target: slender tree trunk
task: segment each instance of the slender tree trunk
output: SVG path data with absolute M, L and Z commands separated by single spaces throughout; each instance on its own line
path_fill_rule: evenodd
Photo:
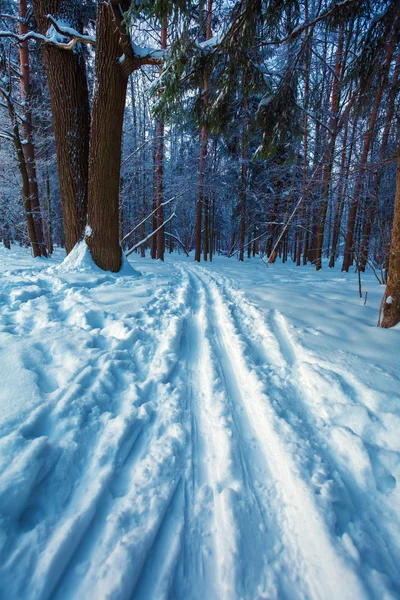
M 8 222 L 5 222 L 2 233 L 4 247 L 8 249 L 11 249 L 11 239 L 10 230 Z
M 21 174 L 22 186 L 22 196 L 26 222 L 33 255 L 35 257 L 41 256 L 41 253 L 39 245 L 37 241 L 34 221 L 32 213 L 31 198 L 30 194 L 29 179 L 18 123 L 18 120 L 11 94 L 11 90 L 9 88 L 8 93 L 3 92 L 3 97 L 5 101 L 12 126 L 13 137 L 13 141 L 17 156 L 18 168 Z
M 199 171 L 198 196 L 196 210 L 196 231 L 195 254 L 195 261 L 200 262 L 201 258 L 202 224 L 203 203 L 205 198 L 204 190 L 205 174 L 205 163 L 207 152 L 207 141 L 208 139 L 206 125 L 204 122 L 201 129 L 200 144 Z M 212 19 L 212 10 L 213 0 L 208 0 L 207 11 L 206 40 L 211 39 L 212 27 L 211 29 Z M 208 98 L 209 78 L 206 74 L 204 81 L 203 93 L 204 95 L 204 107 L 206 110 L 208 103 Z
M 358 174 L 355 182 L 353 194 L 353 199 L 349 210 L 348 223 L 342 271 L 348 271 L 352 263 L 353 251 L 353 245 L 355 226 L 361 191 L 368 156 L 377 119 L 378 112 L 390 67 L 395 47 L 396 36 L 393 35 L 387 46 L 386 58 L 382 71 L 382 80 L 377 90 L 369 121 L 367 132 L 364 139 L 363 149 L 361 155 Z
M 247 100 L 245 96 L 243 103 L 243 122 L 242 145 L 241 183 L 241 209 L 240 207 L 241 215 L 240 225 L 239 252 L 239 261 L 244 262 L 244 256 L 245 236 L 246 228 L 246 216 L 247 194 L 247 176 L 248 146 L 247 123 Z M 243 78 L 243 90 L 246 94 L 246 78 L 244 73 Z
M 338 114 L 340 94 L 340 75 L 342 67 L 342 61 L 344 37 L 344 27 L 342 24 L 339 32 L 338 45 L 336 55 L 335 70 L 331 98 L 331 115 L 329 123 L 330 132 L 329 137 L 329 143 L 330 147 L 323 173 L 323 180 L 322 199 L 317 233 L 315 257 L 315 262 L 316 270 L 322 269 L 322 252 L 324 235 L 326 219 L 328 207 L 328 197 L 333 166 L 335 143 L 338 131 Z
M 49 171 L 49 164 L 48 145 L 47 134 L 46 132 L 45 141 L 45 148 L 46 170 L 46 181 L 45 185 L 46 193 L 46 199 L 47 221 L 47 244 L 48 252 L 51 256 L 54 250 L 53 243 L 52 220 L 51 191 Z
M 390 131 L 392 126 L 397 92 L 397 85 L 400 69 L 400 54 L 397 58 L 387 105 L 387 109 L 384 129 L 379 153 L 378 166 L 377 172 L 375 177 L 374 188 L 372 195 L 372 201 L 367 208 L 363 234 L 362 247 L 359 265 L 359 269 L 364 273 L 368 257 L 368 253 L 373 221 L 373 216 L 372 207 L 374 203 L 377 207 L 378 201 L 378 196 L 382 173 L 382 167 L 385 157 Z
M 307 182 L 308 150 L 308 112 L 309 94 L 310 72 L 310 45 L 313 41 L 309 40 L 305 55 L 305 72 L 304 95 L 304 106 L 303 129 L 303 157 L 302 184 L 303 192 L 302 190 L 303 199 L 301 209 L 301 216 L 300 221 L 302 226 L 306 227 L 306 202 L 305 193 Z M 296 266 L 300 266 L 303 240 L 303 230 L 301 227 L 298 232 L 297 243 Z M 308 21 L 308 0 L 305 0 L 305 20 Z M 308 27 L 305 32 L 306 36 L 308 36 Z
M 47 252 L 43 232 L 43 224 L 40 203 L 36 169 L 35 152 L 33 137 L 32 115 L 30 103 L 30 61 L 28 45 L 28 41 L 26 40 L 19 44 L 20 69 L 21 73 L 20 78 L 21 103 L 22 103 L 24 119 L 22 120 L 21 127 L 24 140 L 23 150 L 24 150 L 25 161 L 29 179 L 30 198 L 35 227 L 36 237 L 37 243 L 42 256 L 47 256 Z M 27 4 L 26 0 L 19 0 L 19 33 L 21 36 L 28 33 L 28 28 L 26 23 L 27 11 Z
M 343 138 L 343 147 L 341 157 L 341 165 L 340 170 L 336 204 L 333 228 L 331 254 L 329 263 L 329 267 L 333 268 L 335 264 L 335 260 L 340 233 L 340 229 L 343 215 L 345 194 L 347 190 L 347 186 L 350 164 L 351 159 L 355 133 L 356 129 L 357 117 L 356 117 L 353 128 L 351 144 L 348 153 L 347 170 L 346 167 L 346 149 L 347 143 L 349 122 L 347 118 Z
M 154 200 L 154 207 L 158 209 L 153 222 L 153 226 L 156 230 L 164 223 L 164 212 L 162 204 L 163 200 L 163 170 L 164 148 L 164 122 L 160 120 L 156 119 L 155 136 L 154 165 L 154 184 L 153 188 Z M 158 259 L 164 260 L 165 248 L 165 232 L 163 226 L 154 237 L 155 250 L 155 254 Z M 165 23 L 161 30 L 161 48 L 166 50 L 167 44 L 167 26 Z
M 86 223 L 87 207 L 88 160 L 89 144 L 90 118 L 89 100 L 84 56 L 79 44 L 71 51 L 58 48 L 49 44 L 44 44 L 42 48 L 47 76 L 51 102 L 52 116 L 55 138 L 67 253 L 71 251 L 75 244 L 81 240 Z M 49 28 L 48 14 L 61 19 L 76 30 L 81 31 L 81 3 L 73 0 L 32 0 L 35 17 L 41 32 L 44 36 Z

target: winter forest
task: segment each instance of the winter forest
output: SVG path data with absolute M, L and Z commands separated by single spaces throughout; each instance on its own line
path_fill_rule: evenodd
M 9 600 L 78 599 L 361 599 L 400 598 L 400 295 L 400 4 L 395 0 L 155 0 L 0 0 L 0 597 Z

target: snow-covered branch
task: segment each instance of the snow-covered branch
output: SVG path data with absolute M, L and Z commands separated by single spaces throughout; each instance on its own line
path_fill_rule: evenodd
M 173 212 L 168 219 L 163 222 L 160 226 L 153 231 L 147 236 L 142 240 L 132 247 L 126 254 L 127 257 L 131 254 L 141 246 L 151 239 L 151 238 L 174 218 L 177 216 L 175 212 Z

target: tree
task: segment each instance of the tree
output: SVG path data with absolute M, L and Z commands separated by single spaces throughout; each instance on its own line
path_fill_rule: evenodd
M 398 151 L 398 158 L 396 180 L 395 206 L 389 257 L 389 269 L 384 300 L 382 327 L 389 328 L 400 322 L 400 145 Z
M 129 10 L 131 2 L 112 1 L 100 4 L 98 8 L 96 26 L 95 91 L 93 101 L 90 143 L 88 201 L 88 227 L 85 238 L 93 259 L 100 268 L 117 272 L 121 269 L 122 253 L 119 241 L 119 202 L 122 132 L 127 86 L 129 77 L 133 71 L 146 64 L 160 64 L 161 54 L 150 50 L 141 55 L 139 51 L 135 52 L 127 26 L 124 21 L 124 12 Z
M 82 3 L 77 0 L 32 0 L 35 18 L 42 36 L 42 49 L 46 70 L 51 103 L 53 125 L 56 143 L 58 170 L 63 211 L 66 249 L 68 253 L 82 238 L 87 216 L 88 157 L 89 149 L 90 112 L 85 60 L 83 44 L 77 42 L 80 39 L 86 43 L 95 43 L 92 39 L 82 35 Z M 68 24 L 67 30 L 63 30 L 58 20 Z
M 28 44 L 28 39 L 19 44 L 20 70 L 20 79 L 21 101 L 24 117 L 21 122 L 21 125 L 24 142 L 23 148 L 26 166 L 29 182 L 29 186 L 31 209 L 33 214 L 35 229 L 37 243 L 42 256 L 47 256 L 46 244 L 44 238 L 42 217 L 40 203 L 36 169 L 35 152 L 33 137 L 32 114 L 31 107 L 30 62 Z M 19 0 L 19 35 L 23 37 L 28 32 L 27 19 L 28 13 L 26 0 Z

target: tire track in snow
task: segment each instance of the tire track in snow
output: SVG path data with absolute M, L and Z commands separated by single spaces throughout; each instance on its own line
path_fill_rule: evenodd
M 345 564 L 344 557 L 331 541 L 328 531 L 314 500 L 312 491 L 308 488 L 302 479 L 291 452 L 285 446 L 285 440 L 281 437 L 276 417 L 254 367 L 245 353 L 246 344 L 237 330 L 231 314 L 216 284 L 205 277 L 204 270 L 198 269 L 198 273 L 211 298 L 210 309 L 215 311 L 215 322 L 225 347 L 225 359 L 231 362 L 231 371 L 236 379 L 236 385 L 240 392 L 236 397 L 235 402 L 242 402 L 269 475 L 275 486 L 278 502 L 274 501 L 275 516 L 284 540 L 284 547 L 291 550 L 293 561 L 291 568 L 295 583 L 307 586 L 306 596 L 316 598 L 352 598 L 365 596 L 365 589 L 352 569 Z

